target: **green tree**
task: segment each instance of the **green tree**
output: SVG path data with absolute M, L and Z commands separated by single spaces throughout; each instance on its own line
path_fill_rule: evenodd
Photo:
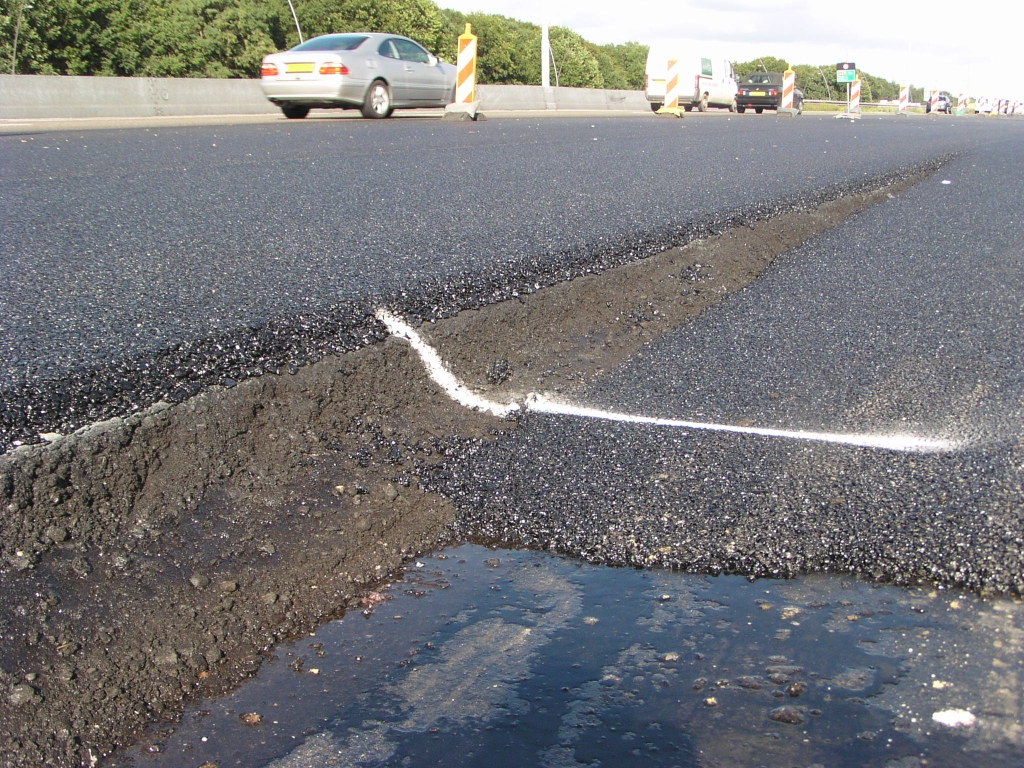
M 599 64 L 595 56 L 588 50 L 586 41 L 578 34 L 564 27 L 552 27 L 548 30 L 553 61 L 552 66 L 552 77 L 561 87 L 599 88 L 605 87 Z M 530 73 L 532 82 L 540 84 L 540 31 L 538 28 L 534 50 L 539 51 L 536 60 L 536 75 L 534 79 L 532 66 Z
M 741 80 L 753 72 L 783 72 L 789 68 L 788 61 L 774 57 L 765 56 L 746 62 L 732 63 L 737 80 Z
M 388 32 L 407 36 L 415 39 L 434 53 L 441 48 L 444 25 L 440 10 L 431 0 L 302 0 L 296 4 L 296 12 L 306 37 L 335 32 Z
M 535 25 L 507 18 L 499 15 L 481 14 L 463 14 L 452 11 L 443 11 L 445 40 L 442 44 L 442 57 L 453 62 L 457 59 L 458 37 L 464 32 L 466 22 L 470 23 L 472 34 L 476 35 L 478 55 L 477 68 L 477 82 L 483 84 L 539 84 L 540 28 Z M 531 79 L 536 68 L 536 80 Z
M 628 42 L 624 44 L 595 45 L 587 42 L 587 47 L 598 63 L 605 88 L 628 90 L 643 90 L 648 47 L 635 42 Z

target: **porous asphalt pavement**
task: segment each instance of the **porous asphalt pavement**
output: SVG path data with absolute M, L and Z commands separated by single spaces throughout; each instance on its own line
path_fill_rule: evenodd
M 518 430 L 496 442 L 470 444 L 438 470 L 433 485 L 457 500 L 465 513 L 461 531 L 575 553 L 597 562 L 777 576 L 812 570 L 847 572 L 904 583 L 920 580 L 1000 592 L 1024 592 L 1024 447 L 1021 440 L 1024 405 L 1024 251 L 1019 134 L 989 134 L 985 140 L 961 145 L 961 154 L 935 175 L 784 255 L 757 282 L 650 347 L 629 364 L 591 383 L 581 399 L 586 406 L 657 417 L 781 429 L 855 433 L 909 433 L 956 442 L 957 449 L 940 453 L 905 453 L 805 441 L 528 414 Z M 872 125 L 855 129 L 862 138 Z
M 160 400 L 180 401 L 211 384 L 229 384 L 268 370 L 283 370 L 382 336 L 369 314 L 382 297 L 415 318 L 442 315 L 653 252 L 727 225 L 819 199 L 912 164 L 1018 133 L 1007 121 L 865 118 L 858 123 L 808 115 L 796 120 L 713 115 L 679 121 L 645 118 L 505 119 L 455 124 L 429 119 L 372 122 L 343 119 L 268 124 L 0 134 L 0 250 L 3 266 L 0 299 L 0 447 L 138 410 Z
M 956 452 L 926 455 L 531 415 L 511 437 L 467 448 L 439 466 L 431 483 L 462 506 L 465 532 L 554 547 L 598 561 L 780 576 L 806 568 L 859 572 L 902 582 L 922 578 L 1001 590 L 1022 590 L 1021 475 L 1021 124 L 1010 120 L 868 117 L 854 123 L 827 116 L 787 120 L 722 117 L 700 119 L 504 119 L 480 123 L 323 121 L 298 124 L 4 136 L 0 141 L 3 212 L 2 399 L 4 442 L 73 426 L 321 356 L 384 335 L 369 313 L 383 299 L 414 317 L 438 316 L 634 258 L 737 223 L 826 198 L 911 165 L 958 154 L 938 175 L 785 256 L 761 281 L 589 387 L 587 403 L 656 416 L 802 429 L 916 431 L 963 441 Z

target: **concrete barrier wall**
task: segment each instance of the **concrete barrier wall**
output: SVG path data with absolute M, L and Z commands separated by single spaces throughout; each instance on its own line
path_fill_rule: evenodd
M 561 87 L 546 89 L 536 86 L 482 85 L 477 87 L 477 96 L 480 102 L 480 110 L 582 110 L 595 111 L 610 110 L 649 110 L 648 102 L 641 91 L 607 90 Z
M 131 78 L 17 75 L 0 75 L 0 119 L 184 116 L 238 114 L 275 114 L 280 111 L 266 100 L 256 80 L 201 79 L 197 78 Z M 522 110 L 647 110 L 648 106 L 642 92 L 572 88 L 543 88 L 539 86 L 481 85 L 478 90 L 481 111 Z
M 257 81 L 190 78 L 135 78 L 13 75 L 0 75 L 0 119 L 115 117 L 134 117 L 278 113 L 278 109 L 265 99 Z

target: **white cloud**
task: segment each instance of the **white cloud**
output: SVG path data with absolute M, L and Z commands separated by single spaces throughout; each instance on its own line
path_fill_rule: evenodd
M 968 4 L 922 0 L 782 0 L 770 4 L 753 0 L 636 0 L 612 2 L 605 0 L 439 0 L 439 5 L 465 11 L 496 13 L 526 21 L 569 27 L 595 43 L 680 41 L 740 61 L 766 55 L 788 59 L 791 63 L 822 64 L 853 60 L 862 71 L 899 82 L 909 80 L 916 85 L 997 97 L 1022 98 L 1024 89 L 1016 72 L 1016 55 L 1024 26 L 1024 5 L 1010 0 L 976 0 Z

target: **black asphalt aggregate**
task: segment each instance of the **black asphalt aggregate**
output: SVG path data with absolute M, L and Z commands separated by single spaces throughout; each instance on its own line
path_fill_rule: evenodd
M 760 279 L 587 387 L 582 405 L 647 416 L 795 430 L 884 434 L 897 432 L 955 441 L 959 447 L 947 453 L 906 453 L 787 439 L 614 423 L 528 414 L 517 429 L 499 441 L 464 445 L 437 471 L 432 484 L 460 503 L 464 533 L 584 555 L 595 562 L 782 577 L 805 571 L 837 571 L 904 583 L 922 581 L 999 592 L 1024 592 L 1024 244 L 1022 240 L 1024 163 L 1017 131 L 965 143 L 956 158 L 923 182 L 786 253 Z
M 422 119 L 377 122 L 343 119 L 253 125 L 0 135 L 0 440 L 4 447 L 47 431 L 64 432 L 95 420 L 138 410 L 160 400 L 180 401 L 211 384 L 227 384 L 270 370 L 279 371 L 382 337 L 382 329 L 369 318 L 374 304 L 384 300 L 414 317 L 440 316 L 663 249 L 727 226 L 838 194 L 872 178 L 1018 133 L 1009 121 L 865 118 L 857 122 L 807 115 L 795 120 L 713 115 L 679 121 L 644 118 L 497 119 L 474 124 Z

